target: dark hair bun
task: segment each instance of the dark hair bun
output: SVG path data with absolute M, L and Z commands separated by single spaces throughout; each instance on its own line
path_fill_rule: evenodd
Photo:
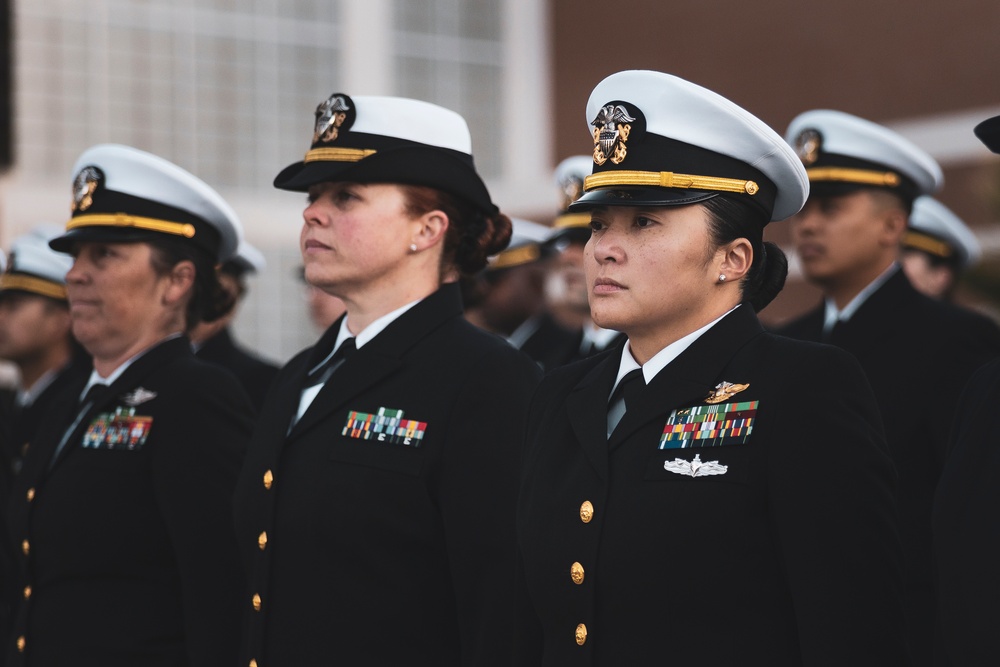
M 505 215 L 499 212 L 492 215 L 476 214 L 474 223 L 466 225 L 455 253 L 455 265 L 463 275 L 473 275 L 481 270 L 486 266 L 488 257 L 497 254 L 508 246 L 512 231 L 512 225 L 510 219 Z
M 785 254 L 778 246 L 770 242 L 763 242 L 763 248 L 764 252 L 760 266 L 747 280 L 744 290 L 744 300 L 750 303 L 755 312 L 759 312 L 771 302 L 783 288 L 787 277 L 788 269 L 788 262 Z

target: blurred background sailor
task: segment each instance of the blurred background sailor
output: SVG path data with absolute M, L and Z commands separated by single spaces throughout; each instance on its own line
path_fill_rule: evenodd
M 948 457 L 936 491 L 932 520 L 934 553 L 939 599 L 940 633 L 934 647 L 936 667 L 986 666 L 1000 664 L 1000 644 L 996 640 L 996 629 L 1000 624 L 1000 525 L 997 518 L 1000 505 L 1000 424 L 995 416 L 1000 401 L 1000 361 L 999 357 L 985 365 L 970 380 L 960 398 L 949 443 Z M 1000 115 L 983 121 L 975 127 L 975 133 L 990 150 L 1000 155 Z
M 66 295 L 65 276 L 72 264 L 72 258 L 49 248 L 48 241 L 63 232 L 58 226 L 42 225 L 14 241 L 11 247 L 8 269 L 0 277 L 0 358 L 13 362 L 19 371 L 19 383 L 10 401 L 0 405 L 0 428 L 7 428 L 10 451 L 4 453 L 16 472 L 39 426 L 45 421 L 53 419 L 52 402 L 64 384 L 86 376 L 90 371 L 90 359 L 72 336 L 70 329 L 70 313 Z
M 907 634 L 915 665 L 930 665 L 935 607 L 930 525 L 932 499 L 946 455 L 946 443 L 961 389 L 977 368 L 1000 352 L 1000 330 L 984 317 L 922 294 L 915 289 L 897 262 L 915 198 L 935 192 L 942 184 L 941 168 L 927 153 L 893 131 L 869 121 L 839 111 L 815 110 L 798 115 L 788 127 L 786 139 L 796 150 L 810 177 L 810 196 L 803 209 L 791 221 L 792 234 L 805 277 L 822 290 L 824 299 L 817 307 L 777 332 L 804 340 L 829 342 L 852 353 L 862 365 L 878 400 L 891 455 L 899 475 L 898 502 L 906 588 Z
M 625 336 L 619 332 L 597 326 L 592 320 L 584 271 L 584 248 L 591 235 L 589 214 L 585 212 L 571 212 L 569 206 L 582 195 L 584 179 L 590 174 L 593 166 L 593 156 L 579 155 L 566 158 L 557 165 L 554 175 L 561 201 L 560 213 L 553 222 L 553 230 L 547 242 L 553 255 L 549 263 L 545 286 L 546 302 L 555 320 L 564 327 L 576 333 L 575 349 L 564 363 L 576 361 L 612 348 L 625 340 Z
M 17 553 L 22 584 L 20 609 L 8 645 L 11 664 L 108 666 L 185 665 L 210 667 L 236 663 L 242 576 L 237 556 L 232 514 L 233 489 L 251 428 L 253 410 L 248 397 L 232 374 L 195 358 L 186 333 L 201 321 L 210 321 L 228 312 L 233 296 L 222 289 L 214 267 L 235 253 L 240 235 L 233 210 L 203 181 L 164 159 L 126 146 L 105 144 L 85 150 L 74 167 L 72 214 L 64 234 L 51 240 L 49 246 L 74 258 L 66 279 L 73 334 L 94 359 L 92 373 L 64 386 L 28 452 L 8 503 L 8 524 Z
M 487 330 L 502 336 L 513 346 L 528 355 L 545 370 L 561 365 L 571 359 L 578 346 L 574 333 L 558 324 L 547 311 L 544 296 L 547 263 L 550 257 L 551 248 L 546 242 L 551 232 L 549 227 L 516 217 L 512 221 L 513 229 L 509 246 L 490 259 L 488 265 L 479 275 L 479 296 L 474 306 L 466 308 L 466 315 L 469 320 Z
M 914 203 L 907 230 L 903 237 L 899 261 L 907 277 L 915 289 L 933 298 L 951 301 L 958 281 L 963 273 L 976 265 L 982 257 L 981 246 L 974 233 L 952 211 L 931 196 L 917 197 Z
M 226 261 L 217 269 L 219 281 L 226 293 L 232 296 L 232 307 L 230 311 L 212 322 L 201 322 L 190 331 L 189 335 L 197 356 L 202 360 L 220 365 L 234 374 L 249 395 L 257 412 L 261 408 L 267 391 L 278 370 L 277 366 L 260 358 L 236 343 L 230 325 L 236 317 L 238 306 L 248 293 L 248 276 L 259 274 L 266 268 L 266 260 L 259 250 L 244 239 L 240 244 L 235 255 Z

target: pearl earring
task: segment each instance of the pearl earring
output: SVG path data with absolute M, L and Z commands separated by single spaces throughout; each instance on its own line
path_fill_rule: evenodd
M 720 274 L 719 277 L 719 282 L 725 282 L 726 278 L 726 275 L 724 274 Z
M 412 252 L 416 252 L 417 250 L 417 245 L 414 243 L 409 246 L 409 250 Z

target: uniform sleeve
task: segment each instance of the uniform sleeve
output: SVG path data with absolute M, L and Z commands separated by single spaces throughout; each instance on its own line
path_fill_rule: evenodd
M 232 501 L 236 480 L 251 432 L 252 407 L 246 395 L 233 378 L 213 373 L 191 388 L 189 394 L 175 398 L 174 412 L 164 422 L 163 439 L 158 440 L 153 467 L 153 481 L 158 505 L 168 531 L 177 563 L 182 591 L 183 619 L 187 651 L 191 667 L 212 667 L 237 664 L 244 579 L 238 556 L 232 510 Z
M 451 573 L 460 623 L 462 664 L 468 666 L 509 665 L 512 630 L 513 587 L 515 563 L 514 525 L 519 464 L 524 427 L 529 401 L 540 376 L 539 368 L 525 356 L 510 349 L 510 354 L 494 354 L 484 357 L 469 376 L 454 407 L 447 445 L 442 461 L 439 498 Z
M 887 451 L 874 396 L 858 364 L 850 355 L 829 346 L 817 352 L 816 347 L 791 366 L 799 369 L 799 377 L 791 378 L 770 427 L 776 435 L 769 443 L 768 466 L 772 527 L 783 559 L 797 624 L 804 667 L 845 665 L 882 667 L 906 663 L 903 634 L 901 551 L 897 532 L 894 496 L 895 473 Z

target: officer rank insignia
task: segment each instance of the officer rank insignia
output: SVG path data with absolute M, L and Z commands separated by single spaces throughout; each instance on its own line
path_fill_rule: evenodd
M 698 406 L 673 411 L 665 424 L 658 448 L 663 449 L 707 447 L 744 444 L 751 434 L 759 401 L 750 401 Z
M 427 427 L 427 423 L 403 418 L 404 411 L 379 407 L 377 414 L 373 414 L 354 411 L 349 412 L 347 422 L 342 431 L 342 435 L 353 438 L 419 447 Z
M 83 437 L 81 446 L 85 448 L 98 449 L 125 450 L 136 450 L 142 448 L 148 437 L 153 421 L 151 416 L 135 415 L 135 408 L 127 408 L 119 407 L 112 413 L 102 413 L 97 415 L 89 425 Z
M 631 130 L 631 123 L 637 119 L 629 115 L 622 105 L 609 104 L 601 108 L 597 116 L 591 123 L 594 128 L 594 151 L 593 156 L 595 164 L 602 165 L 610 158 L 613 164 L 619 164 L 625 159 L 627 152 L 626 144 Z

